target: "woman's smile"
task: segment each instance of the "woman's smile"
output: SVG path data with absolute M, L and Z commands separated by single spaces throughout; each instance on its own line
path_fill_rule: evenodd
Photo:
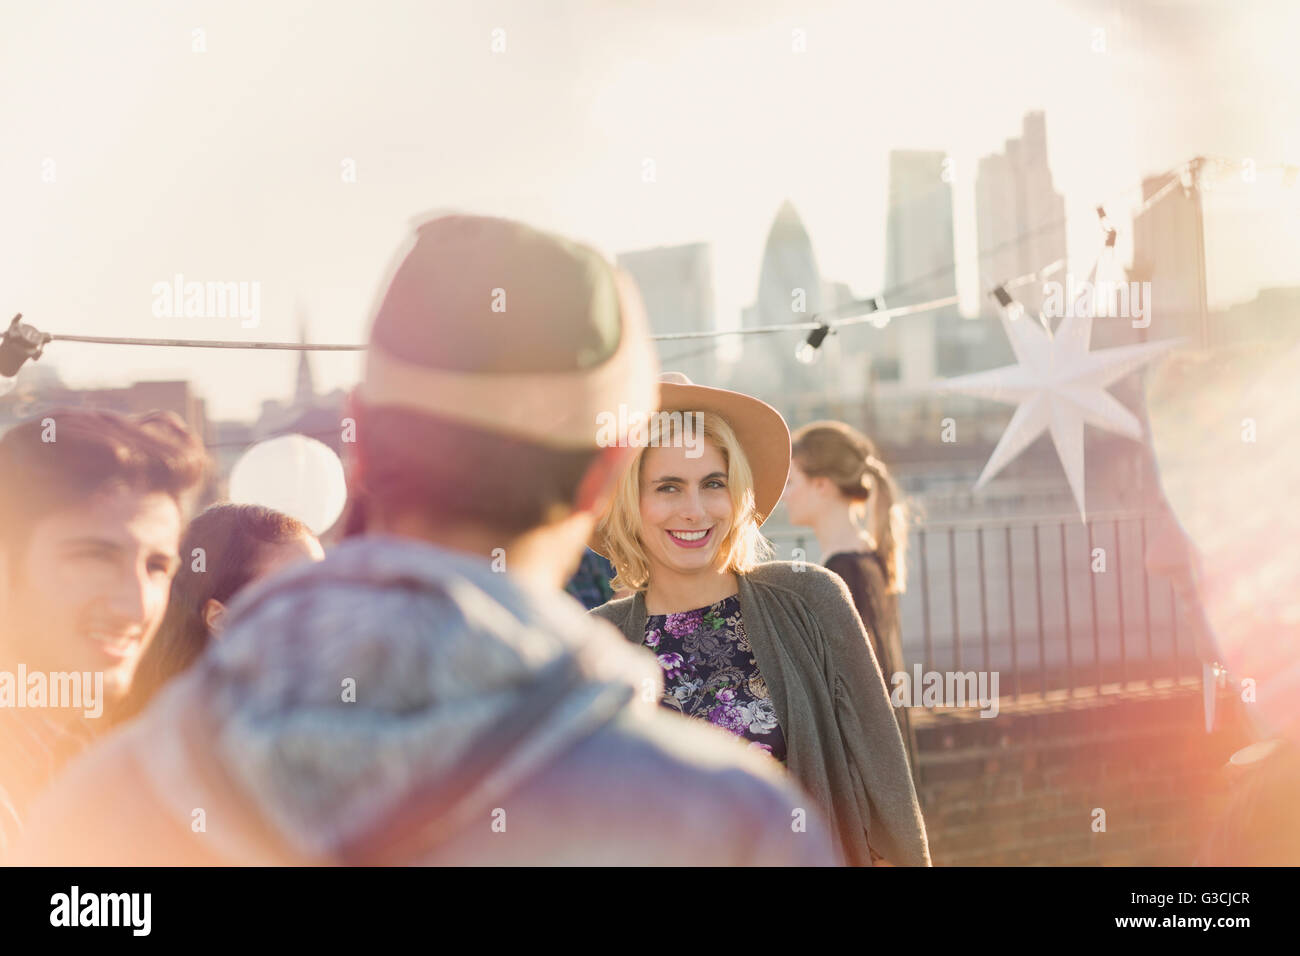
M 713 528 L 698 530 L 667 530 L 667 534 L 676 545 L 686 548 L 698 548 L 705 547 L 711 539 Z

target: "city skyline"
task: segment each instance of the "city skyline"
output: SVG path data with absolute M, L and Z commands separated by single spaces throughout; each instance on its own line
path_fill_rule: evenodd
M 1124 254 L 1141 181 L 1197 154 L 1254 157 L 1258 165 L 1299 160 L 1300 128 L 1282 104 L 1300 100 L 1287 39 L 1300 30 L 1300 11 L 1275 2 L 1249 5 L 1252 15 L 1200 5 L 1002 4 L 997 17 L 956 2 L 910 6 L 760 2 L 703 13 L 678 5 L 561 3 L 547 14 L 516 4 L 411 6 L 402 21 L 319 10 L 300 31 L 302 3 L 264 10 L 236 5 L 192 14 L 167 10 L 126 30 L 110 15 L 67 3 L 44 4 L 1 40 L 0 81 L 24 94 L 0 102 L 0 118 L 18 146 L 0 157 L 0 198 L 9 228 L 0 237 L 0 273 L 12 310 L 44 330 L 68 334 L 294 340 L 298 301 L 310 314 L 313 341 L 360 342 L 387 264 L 418 215 L 445 207 L 510 216 L 595 243 L 607 253 L 701 242 L 712 247 L 717 321 L 737 325 L 759 282 L 763 243 L 774 212 L 790 200 L 813 240 L 821 273 L 867 297 L 883 288 L 888 155 L 894 149 L 941 151 L 951 158 L 957 286 L 966 315 L 981 309 L 974 194 L 978 158 L 1001 150 L 1029 111 L 1043 110 L 1052 126 L 1048 160 L 1066 205 L 1070 268 L 1085 275 L 1100 243 L 1093 205 L 1127 189 L 1132 194 L 1111 208 Z M 1224 182 L 1206 207 L 1210 306 L 1249 301 L 1263 287 L 1299 282 L 1294 256 L 1300 196 L 1261 173 L 1256 183 Z M 86 386 L 154 377 L 193 377 L 219 416 L 250 415 L 294 356 L 54 344 L 47 354 L 71 383 Z M 178 272 L 206 281 L 261 281 L 263 321 L 255 330 L 232 320 L 157 319 L 148 308 L 153 284 Z M 322 355 L 315 368 L 324 388 L 356 381 L 357 356 Z M 353 69 L 339 73 L 333 52 L 352 35 L 363 35 Z M 988 52 L 1006 45 L 1018 51 L 1013 64 Z M 505 50 L 492 52 L 493 29 L 505 30 Z M 577 42 L 589 29 L 603 36 L 599 46 Z M 204 51 L 193 51 L 195 29 L 204 31 Z

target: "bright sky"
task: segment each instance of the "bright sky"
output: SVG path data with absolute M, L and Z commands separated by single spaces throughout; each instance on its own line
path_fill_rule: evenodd
M 592 242 L 610 253 L 683 242 L 712 242 L 719 317 L 731 323 L 753 299 L 766 232 L 782 200 L 792 200 L 809 231 L 823 275 L 867 296 L 883 281 L 888 150 L 943 149 L 954 157 L 958 279 L 967 311 L 978 303 L 973 180 L 978 159 L 1018 133 L 1024 112 L 1045 109 L 1053 177 L 1066 197 L 1072 270 L 1085 275 L 1099 245 L 1094 204 L 1198 153 L 1300 163 L 1300 71 L 1293 66 L 1300 5 L 1284 1 L 1239 3 L 843 2 L 820 0 L 496 0 L 492 2 L 84 2 L 6 3 L 0 23 L 0 306 L 50 332 L 172 337 L 293 339 L 300 306 L 316 341 L 360 341 L 383 274 L 415 217 L 440 208 L 506 215 Z M 46 356 L 76 386 L 175 376 L 193 379 L 214 417 L 250 417 L 263 397 L 286 397 L 293 382 L 293 355 L 54 344 Z M 1250 299 L 1260 285 L 1300 283 L 1300 188 L 1283 191 L 1263 172 L 1254 183 L 1225 183 L 1208 208 L 1210 295 L 1215 304 Z M 196 281 L 260 281 L 262 322 L 256 330 L 231 319 L 156 318 L 152 287 L 178 273 Z M 359 366 L 355 355 L 316 355 L 317 378 L 326 386 L 351 384 Z M 343 160 L 356 161 L 356 183 L 342 181 Z M 641 180 L 645 159 L 655 161 L 656 182 Z M 804 30 L 806 53 L 794 52 L 794 30 Z M 497 29 L 504 31 L 505 51 L 492 52 Z

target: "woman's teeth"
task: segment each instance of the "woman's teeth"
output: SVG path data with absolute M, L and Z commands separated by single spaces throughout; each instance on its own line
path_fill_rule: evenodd
M 708 533 L 709 528 L 701 531 L 689 532 L 667 531 L 671 536 L 679 540 L 688 541 L 697 541 L 703 539 Z

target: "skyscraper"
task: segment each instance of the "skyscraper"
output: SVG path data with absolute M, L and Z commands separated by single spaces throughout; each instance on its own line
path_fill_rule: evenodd
M 956 295 L 952 190 L 944 175 L 945 153 L 928 151 L 891 151 L 890 162 L 884 299 L 888 308 Z M 937 329 L 950 338 L 960 317 L 955 305 L 939 310 L 905 316 L 891 322 L 875 346 L 878 358 L 874 373 L 881 381 L 896 380 L 905 388 L 924 387 L 935 378 L 938 364 Z
M 706 243 L 696 243 L 623 253 L 617 257 L 617 264 L 631 275 L 640 289 L 652 333 L 661 334 L 712 331 L 716 329 L 711 249 Z M 664 369 L 683 372 L 698 384 L 715 385 L 717 374 L 717 338 L 703 338 L 661 342 L 659 352 Z
M 1004 153 L 984 156 L 979 163 L 976 185 L 976 206 L 981 292 L 985 293 L 996 284 L 1040 269 L 1066 255 L 1065 199 L 1054 188 L 1047 156 L 1045 114 L 1040 111 L 1024 115 L 1021 138 L 1006 139 Z M 1037 314 L 1043 299 L 1041 284 L 1020 286 L 1013 294 L 1031 316 Z M 998 305 L 985 294 L 980 307 L 985 318 L 996 316 Z M 1056 277 L 1064 281 L 1063 272 Z
M 809 235 L 793 205 L 787 200 L 780 207 L 769 232 L 765 246 L 755 305 L 745 310 L 744 327 L 760 327 L 807 322 L 823 309 L 822 284 Z M 744 338 L 742 368 L 745 382 L 761 391 L 800 394 L 826 390 L 824 377 L 817 369 L 800 364 L 793 358 L 796 348 L 808 333 L 780 332 L 767 335 L 751 335 Z
M 1193 346 L 1204 347 L 1210 343 L 1207 322 L 1203 227 L 1200 196 L 1195 193 L 1187 194 L 1180 188 L 1175 188 L 1133 221 L 1134 257 L 1131 281 L 1150 281 L 1149 325 L 1143 336 L 1149 340 L 1184 336 Z M 1178 172 L 1143 179 L 1143 199 L 1151 198 Z

